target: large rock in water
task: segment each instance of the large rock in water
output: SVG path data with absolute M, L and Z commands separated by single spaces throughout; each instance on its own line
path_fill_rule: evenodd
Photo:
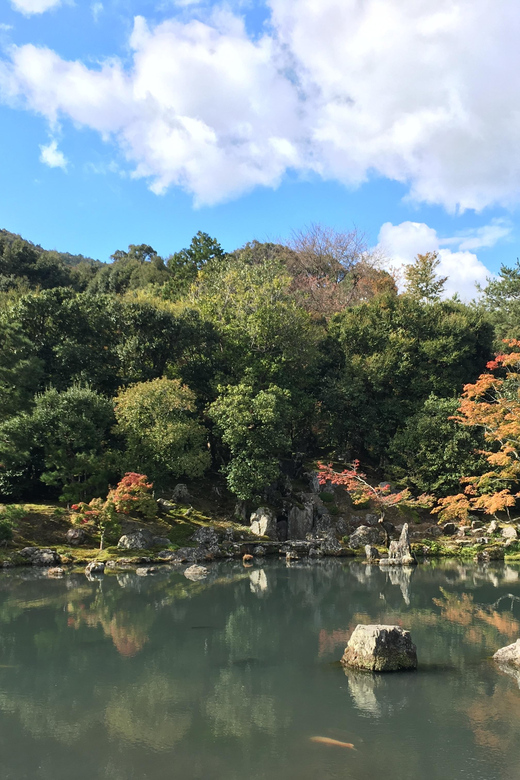
M 380 561 L 380 565 L 413 565 L 417 563 L 411 551 L 408 529 L 408 525 L 406 522 L 403 526 L 399 540 L 390 542 L 388 557 Z
M 493 659 L 500 664 L 507 664 L 516 667 L 520 667 L 520 638 L 514 643 L 500 649 L 493 655 Z
M 314 505 L 310 502 L 304 505 L 303 510 L 296 506 L 292 507 L 289 513 L 288 520 L 288 540 L 299 540 L 306 539 L 308 533 L 310 533 L 313 527 L 314 511 Z
M 417 669 L 417 657 L 416 648 L 411 639 L 410 632 L 397 626 L 379 625 L 358 625 L 351 636 L 341 661 L 345 666 L 372 671 L 392 671 Z
M 259 536 L 266 536 L 273 540 L 277 540 L 277 526 L 275 514 L 269 509 L 264 507 L 260 507 L 250 515 L 250 522 L 251 532 Z

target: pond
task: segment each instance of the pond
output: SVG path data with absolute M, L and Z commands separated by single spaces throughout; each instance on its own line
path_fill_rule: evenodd
M 337 780 L 373 780 L 381 775 L 387 780 L 518 780 L 520 763 L 520 693 L 518 680 L 498 670 L 489 658 L 495 650 L 520 638 L 520 569 L 512 565 L 482 567 L 455 562 L 423 564 L 414 570 L 385 571 L 356 562 L 328 559 L 312 563 L 271 561 L 245 569 L 239 561 L 211 564 L 208 580 L 190 583 L 180 571 L 166 571 L 144 578 L 129 570 L 90 581 L 81 573 L 53 580 L 36 571 L 21 569 L 0 573 L 0 760 L 2 780 L 160 780 L 172 778 L 191 780 Z M 397 623 L 410 630 L 418 649 L 419 671 L 378 675 L 346 672 L 338 663 L 350 635 L 357 623 Z M 317 736 L 354 744 L 354 750 L 311 740 Z

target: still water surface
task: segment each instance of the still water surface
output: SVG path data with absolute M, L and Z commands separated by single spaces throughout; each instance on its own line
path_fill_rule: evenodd
M 480 567 L 452 562 L 390 572 L 352 562 L 325 560 L 314 564 L 271 562 L 245 569 L 238 562 L 213 564 L 208 581 L 189 583 L 180 572 L 164 572 L 145 579 L 130 571 L 89 582 L 82 574 L 51 581 L 38 572 L 19 570 L 0 573 L 0 775 L 3 780 L 233 780 L 375 780 L 517 780 L 520 776 L 520 692 L 517 680 L 497 670 L 488 657 L 499 647 L 520 638 L 520 569 L 514 566 Z M 420 671 L 379 676 L 346 672 L 337 664 L 354 626 L 361 622 L 398 623 L 409 629 L 418 648 Z M 355 750 L 312 742 L 315 735 L 355 744 Z

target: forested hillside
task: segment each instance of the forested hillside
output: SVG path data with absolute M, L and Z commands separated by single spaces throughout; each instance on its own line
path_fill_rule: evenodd
M 398 295 L 396 282 L 354 233 L 344 234 L 314 226 L 287 245 L 253 242 L 226 255 L 217 240 L 199 231 L 189 246 L 163 259 L 146 243 L 113 252 L 111 264 L 45 250 L 5 231 L 0 232 L 0 495 L 6 501 L 48 498 L 76 501 L 101 496 L 127 472 L 145 473 L 158 493 L 166 493 L 176 482 L 217 472 L 224 474 L 229 491 L 240 499 L 261 498 L 267 488 L 276 489 L 288 461 L 322 459 L 345 465 L 358 458 L 374 476 L 440 498 L 460 493 L 460 477 L 485 474 L 489 465 L 482 453 L 485 423 L 454 420 L 465 384 L 477 382 L 504 336 L 518 336 L 516 311 L 520 294 L 520 267 L 503 268 L 499 279 L 490 283 L 478 304 L 466 305 L 455 299 L 441 300 L 443 281 L 436 276 L 436 255 L 421 255 L 407 272 L 407 291 Z M 515 352 L 512 342 L 498 351 Z

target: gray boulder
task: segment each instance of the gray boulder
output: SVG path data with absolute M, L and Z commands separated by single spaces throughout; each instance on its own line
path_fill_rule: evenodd
M 321 491 L 321 487 L 319 481 L 318 476 L 316 472 L 308 472 L 303 475 L 308 479 L 309 487 L 311 493 L 317 494 Z
M 258 536 L 266 536 L 273 540 L 277 540 L 277 524 L 275 515 L 271 510 L 265 507 L 260 507 L 250 515 L 250 522 L 251 532 Z
M 358 625 L 351 636 L 341 661 L 343 665 L 355 668 L 378 672 L 417 669 L 417 655 L 416 648 L 411 639 L 410 632 L 403 629 L 398 626 L 378 625 Z
M 209 572 L 207 568 L 199 565 L 194 564 L 186 569 L 184 572 L 184 576 L 188 579 L 194 581 L 198 581 L 206 578 Z
M 153 545 L 154 537 L 152 533 L 143 529 L 121 536 L 118 542 L 117 547 L 121 549 L 136 550 L 143 549 L 147 549 Z
M 388 558 L 383 559 L 380 561 L 380 565 L 412 565 L 416 563 L 416 560 L 411 551 L 408 528 L 408 524 L 404 523 L 399 540 L 400 541 L 391 541 L 389 547 Z
M 516 667 L 520 667 L 520 638 L 514 643 L 500 649 L 493 655 L 493 659 L 498 663 L 511 665 Z
M 338 556 L 343 553 L 343 549 L 341 545 L 337 539 L 332 537 L 328 537 L 319 542 L 319 548 L 324 555 L 329 556 Z
M 57 552 L 49 548 L 28 547 L 22 549 L 19 553 L 20 556 L 29 562 L 32 566 L 39 567 L 55 566 L 61 563 L 61 558 Z
M 507 526 L 502 529 L 501 535 L 504 539 L 508 541 L 510 540 L 515 541 L 518 539 L 518 535 L 517 530 L 511 526 Z
M 442 531 L 445 536 L 451 536 L 457 533 L 458 528 L 455 523 L 450 522 L 446 523 L 442 526 Z
M 361 526 L 349 537 L 349 546 L 354 549 L 362 547 L 366 547 L 366 545 L 375 545 L 381 543 L 383 535 L 378 525 L 375 527 Z
M 212 550 L 218 550 L 219 539 L 214 527 L 203 527 L 205 526 L 198 528 L 191 538 L 191 540 L 197 542 L 200 546 L 208 548 Z
M 371 545 L 367 544 L 365 547 L 365 554 L 367 562 L 374 562 L 379 560 L 380 556 L 379 552 L 376 548 Z
M 177 503 L 189 500 L 191 496 L 190 495 L 187 485 L 182 483 L 178 483 L 174 488 L 172 494 L 173 501 Z
M 170 544 L 170 540 L 166 537 L 159 537 L 157 536 L 153 538 L 152 542 L 152 546 L 157 547 L 168 547 Z
M 78 546 L 86 542 L 87 538 L 86 532 L 82 528 L 75 527 L 68 529 L 66 536 L 67 543 L 73 546 Z
M 306 502 L 302 510 L 297 506 L 293 506 L 290 511 L 288 517 L 288 540 L 294 540 L 305 539 L 313 528 L 314 510 L 314 506 L 312 502 Z
M 104 574 L 105 568 L 105 563 L 100 561 L 92 561 L 85 567 L 85 573 L 87 576 L 95 574 Z

